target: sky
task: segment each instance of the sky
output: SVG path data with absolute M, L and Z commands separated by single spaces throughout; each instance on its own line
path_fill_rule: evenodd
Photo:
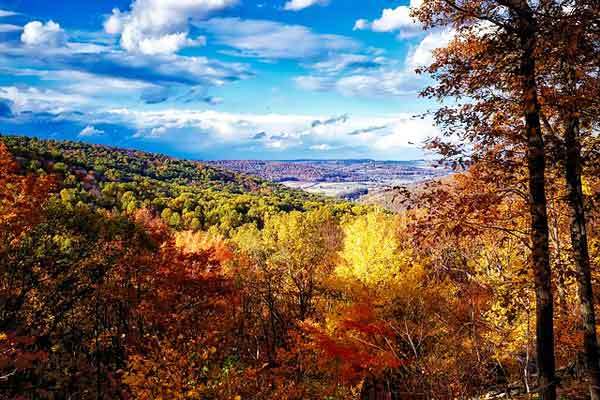
M 444 30 L 426 31 L 409 17 L 410 7 L 418 6 L 421 0 L 270 0 L 0 0 L 0 133 L 82 141 L 158 152 L 191 159 L 299 159 L 367 158 L 391 160 L 407 160 L 425 157 L 421 142 L 438 133 L 430 117 L 419 117 L 437 105 L 417 94 L 431 81 L 413 70 L 430 62 L 432 50 L 448 43 L 450 33 Z

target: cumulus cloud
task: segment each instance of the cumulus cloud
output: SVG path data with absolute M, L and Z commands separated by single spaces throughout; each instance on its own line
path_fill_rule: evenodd
M 444 30 L 438 30 L 429 32 L 417 46 L 409 54 L 407 58 L 407 68 L 412 71 L 413 71 L 417 68 L 430 65 L 433 61 L 433 50 L 447 46 L 454 37 L 455 33 L 452 29 L 446 29 Z
M 124 12 L 116 8 L 112 10 L 112 14 L 104 21 L 104 31 L 112 35 L 120 35 L 120 44 L 126 51 L 148 55 L 163 54 L 173 54 L 185 47 L 205 45 L 205 38 L 191 38 L 189 30 L 189 20 L 201 20 L 213 12 L 227 8 L 237 3 L 237 0 L 135 0 L 130 7 L 130 11 Z
M 103 25 L 105 32 L 111 35 L 115 35 L 120 34 L 123 30 L 124 23 L 127 15 L 123 15 L 118 8 L 114 8 L 111 15 L 106 19 Z
M 373 142 L 372 149 L 375 152 L 380 152 L 386 154 L 392 154 L 400 152 L 404 149 L 421 145 L 425 139 L 439 134 L 438 130 L 436 129 L 431 120 L 425 119 L 425 120 L 410 118 L 398 120 L 392 123 L 390 129 L 391 133 L 387 135 L 381 135 Z
M 95 127 L 91 125 L 87 125 L 84 129 L 79 132 L 78 136 L 81 137 L 86 137 L 99 136 L 104 134 L 105 133 L 103 130 L 95 128 Z
M 147 55 L 168 54 L 172 54 L 177 52 L 184 47 L 197 46 L 202 46 L 207 42 L 203 36 L 196 39 L 190 39 L 187 32 L 183 32 L 168 34 L 164 34 L 161 36 L 151 37 L 145 36 L 136 31 L 131 32 L 127 31 L 121 36 L 121 44 L 126 50 L 134 52 L 138 51 L 143 54 Z
M 243 114 L 222 112 L 173 109 L 157 111 L 134 111 L 126 109 L 117 109 L 107 112 L 110 122 L 131 124 L 137 139 L 157 142 L 193 153 L 213 149 L 239 149 L 247 154 L 252 151 L 275 152 L 285 151 L 289 154 L 308 154 L 312 151 L 347 151 L 353 149 L 364 156 L 379 158 L 396 158 L 405 151 L 418 152 L 418 147 L 426 138 L 438 134 L 431 119 L 416 119 L 406 114 L 372 117 L 365 116 L 357 117 L 348 115 L 336 116 L 297 115 L 283 114 Z
M 284 9 L 290 11 L 297 11 L 316 5 L 327 5 L 329 2 L 329 0 L 289 0 L 284 4 Z
M 154 128 L 163 128 L 168 132 L 175 132 L 187 129 L 191 129 L 199 132 L 210 133 L 216 141 L 231 143 L 247 141 L 255 138 L 257 132 L 265 132 L 272 141 L 284 140 L 286 136 L 281 133 L 287 131 L 290 127 L 305 126 L 307 117 L 293 115 L 261 114 L 240 114 L 211 111 L 202 111 L 175 109 L 171 109 L 155 111 L 134 111 L 127 109 L 110 110 L 111 115 L 121 121 L 134 124 L 140 134 L 151 133 Z
M 278 22 L 263 20 L 245 20 L 237 18 L 214 18 L 197 24 L 197 26 L 215 36 L 217 42 L 237 50 L 235 55 L 268 59 L 307 59 L 321 57 L 331 52 L 354 50 L 360 47 L 359 43 L 347 37 L 338 35 L 318 34 L 313 32 L 307 27 L 299 25 L 288 25 Z
M 151 36 L 141 39 L 137 45 L 140 51 L 130 52 L 116 46 L 103 34 L 96 32 L 74 32 L 68 36 L 59 24 L 53 21 L 30 21 L 16 38 L 0 43 L 0 64 L 5 73 L 15 76 L 24 84 L 31 84 L 27 76 L 37 77 L 42 81 L 53 81 L 34 83 L 40 87 L 51 87 L 58 92 L 83 96 L 87 99 L 107 103 L 131 105 L 144 103 L 155 104 L 180 97 L 192 88 L 204 88 L 204 95 L 186 100 L 191 103 L 216 105 L 222 101 L 218 97 L 210 98 L 205 95 L 209 88 L 248 78 L 253 75 L 248 64 L 236 62 L 227 62 L 201 56 L 173 54 L 179 47 L 192 43 L 196 45 L 205 44 L 205 36 L 191 38 L 186 32 Z M 121 34 L 137 18 L 142 19 L 143 12 L 136 10 L 143 5 L 152 5 L 160 14 L 170 1 L 136 0 L 128 13 L 115 10 L 105 23 L 105 30 L 114 34 Z M 227 4 L 233 4 L 232 0 L 180 0 L 172 3 L 166 12 L 170 14 L 183 15 L 190 10 L 194 10 L 193 15 L 201 16 L 212 10 L 219 9 Z M 16 26 L 0 24 L 0 31 L 22 29 Z M 186 18 L 183 26 L 187 29 L 191 22 Z M 151 20 L 158 17 L 151 13 L 146 17 Z M 158 26 L 169 25 L 170 20 Z
M 51 20 L 44 24 L 39 21 L 33 21 L 28 23 L 24 26 L 22 35 L 21 36 L 21 41 L 28 46 L 44 46 L 59 47 L 66 44 L 67 37 L 64 31 L 59 24 Z
M 354 30 L 371 30 L 377 32 L 398 32 L 399 38 L 408 38 L 416 36 L 424 32 L 422 26 L 410 16 L 411 8 L 420 6 L 423 0 L 411 0 L 409 6 L 399 6 L 393 9 L 389 8 L 384 9 L 381 16 L 371 22 L 365 19 L 360 19 L 355 22 Z

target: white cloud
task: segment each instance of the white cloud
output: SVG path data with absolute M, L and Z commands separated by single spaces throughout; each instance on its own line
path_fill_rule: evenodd
M 319 34 L 312 32 L 308 27 L 297 25 L 288 25 L 272 21 L 262 20 L 244 20 L 237 18 L 214 18 L 196 25 L 212 34 L 219 43 L 233 48 L 239 51 L 236 55 L 269 59 L 304 59 L 322 56 L 330 52 L 353 50 L 361 47 L 358 43 L 347 37 L 336 35 Z
M 237 3 L 237 0 L 136 0 L 132 3 L 130 12 L 123 12 L 118 9 L 113 9 L 112 13 L 104 22 L 104 31 L 113 35 L 121 35 L 120 42 L 122 47 L 128 51 L 151 55 L 158 54 L 174 54 L 184 47 L 204 45 L 204 38 L 193 39 L 189 37 L 189 20 L 201 20 L 211 13 L 231 6 Z
M 86 87 L 98 87 L 95 97 L 110 97 L 113 86 L 120 86 L 145 83 L 144 87 L 162 87 L 175 89 L 172 93 L 175 97 L 192 88 L 207 88 L 213 86 L 220 86 L 252 76 L 248 66 L 242 63 L 222 62 L 199 56 L 186 56 L 174 54 L 149 56 L 140 54 L 132 54 L 112 47 L 83 43 L 69 42 L 65 46 L 57 48 L 46 46 L 37 47 L 25 46 L 3 46 L 0 42 L 0 63 L 12 74 L 22 76 L 26 75 L 45 76 L 49 79 L 52 71 L 77 71 L 81 74 L 94 75 L 94 79 L 81 78 L 77 75 L 64 74 L 58 80 L 55 74 L 53 79 L 60 81 L 62 88 L 69 84 L 80 84 Z M 124 96 L 114 101 L 128 101 Z M 108 83 L 103 87 L 102 79 Z M 136 98 L 130 94 L 129 100 Z M 33 64 L 36 68 L 27 68 Z M 75 87 L 74 91 L 79 92 Z
M 282 140 L 271 140 L 273 141 L 268 141 L 265 145 L 267 148 L 280 150 L 284 150 L 290 147 L 291 146 Z
M 223 63 L 203 57 L 186 57 L 175 55 L 167 55 L 161 57 L 157 61 L 154 67 L 154 72 L 174 78 L 179 75 L 180 79 L 189 79 L 190 82 L 202 83 L 220 86 L 231 80 L 240 79 L 247 77 L 247 65 L 236 63 Z M 152 62 L 146 59 L 142 60 L 131 57 L 131 61 L 133 65 L 140 64 L 149 67 L 148 63 Z
M 384 9 L 380 18 L 375 20 L 371 24 L 371 30 L 378 32 L 390 32 L 396 30 L 406 29 L 408 27 L 411 31 L 415 24 L 410 16 L 410 8 L 405 6 L 400 6 L 394 9 Z
M 184 32 L 179 33 L 167 34 L 157 37 L 144 37 L 142 38 L 123 35 L 122 39 L 124 42 L 123 46 L 127 49 L 132 49 L 136 48 L 143 54 L 149 55 L 166 54 L 174 54 L 182 48 L 192 46 L 202 46 L 206 43 L 205 38 L 201 37 L 195 40 L 188 38 L 188 34 Z
M 10 24 L 0 24 L 0 33 L 14 32 L 23 30 L 23 27 L 21 26 Z
M 331 148 L 333 147 L 327 144 L 316 144 L 318 145 L 313 145 L 309 147 L 312 150 L 321 151 L 325 151 L 333 149 Z
M 424 119 L 407 117 L 398 119 L 391 123 L 388 127 L 390 134 L 384 135 L 375 135 L 376 137 L 372 144 L 372 151 L 389 154 L 397 154 L 404 149 L 417 147 L 421 145 L 427 138 L 439 135 L 439 132 L 431 119 Z
M 364 19 L 360 19 L 355 22 L 355 24 L 353 30 L 365 30 L 369 28 L 370 24 L 368 20 Z
M 357 96 L 368 97 L 400 96 L 405 95 L 415 94 L 420 87 L 420 83 L 414 75 L 403 70 L 387 69 L 380 69 L 370 73 L 356 74 L 342 77 L 337 81 L 336 86 L 337 90 L 343 95 L 351 97 Z
M 161 127 L 156 127 L 151 129 L 150 134 L 151 137 L 155 137 L 156 138 L 162 136 L 167 133 L 167 128 L 163 126 L 159 126 Z
M 152 132 L 152 129 L 161 128 L 164 134 L 167 130 L 178 130 L 188 128 L 193 128 L 205 132 L 209 132 L 221 141 L 234 142 L 248 140 L 255 136 L 256 132 L 266 130 L 270 132 L 269 137 L 275 137 L 275 140 L 283 140 L 279 135 L 292 127 L 305 126 L 310 117 L 291 115 L 265 114 L 239 114 L 220 112 L 210 110 L 204 111 L 173 109 L 168 109 L 156 111 L 134 111 L 127 109 L 116 109 L 109 112 L 123 121 L 133 123 L 138 130 Z M 263 126 L 268 129 L 258 129 Z
M 329 2 L 329 0 L 289 0 L 284 4 L 284 9 L 290 11 L 297 11 L 316 5 L 327 5 Z
M 103 25 L 105 32 L 111 35 L 115 35 L 120 34 L 123 30 L 124 21 L 126 17 L 121 12 L 118 8 L 114 8 L 111 15 L 106 19 Z
M 427 83 L 428 77 L 417 75 L 415 71 L 418 67 L 427 66 L 433 62 L 433 51 L 438 48 L 446 47 L 454 37 L 455 33 L 452 29 L 428 31 L 417 45 L 411 48 L 403 62 L 384 57 L 375 52 L 371 54 L 334 54 L 324 61 L 320 61 L 308 66 L 313 71 L 309 74 L 293 78 L 294 83 L 301 89 L 309 91 L 327 91 L 334 90 L 345 96 L 352 97 L 386 97 L 416 95 Z
M 402 114 L 383 116 L 343 116 L 276 114 L 241 114 L 211 111 L 203 111 L 179 109 L 168 109 L 157 111 L 135 111 L 127 109 L 116 109 L 108 112 L 112 117 L 111 122 L 133 124 L 132 128 L 137 132 L 136 138 L 163 142 L 171 146 L 190 152 L 216 148 L 262 149 L 264 151 L 280 151 L 285 150 L 293 152 L 328 151 L 345 151 L 352 148 L 364 155 L 380 158 L 398 158 L 407 148 L 413 154 L 425 138 L 439 134 L 431 119 L 416 119 L 407 114 Z
M 18 15 L 18 13 L 11 11 L 8 10 L 4 10 L 0 9 L 0 18 L 12 16 Z
M 293 80 L 297 86 L 301 89 L 309 91 L 323 91 L 331 89 L 335 85 L 331 78 L 318 76 L 309 75 L 307 76 L 302 76 L 294 77 Z
M 366 56 L 343 56 L 310 65 L 314 73 L 296 77 L 292 79 L 298 88 L 309 91 L 327 91 L 334 90 L 344 96 L 351 97 L 390 97 L 416 94 L 423 85 L 423 80 L 404 64 L 379 56 L 372 57 Z
M 223 103 L 224 101 L 224 99 L 220 97 L 210 96 L 205 96 L 203 99 L 205 103 L 215 106 Z
M 21 41 L 25 44 L 31 46 L 44 46 L 59 47 L 66 44 L 66 35 L 58 23 L 51 20 L 45 24 L 39 21 L 32 21 L 25 25 L 23 32 L 21 36 Z
M 84 137 L 99 136 L 104 134 L 105 132 L 102 130 L 98 129 L 91 125 L 87 125 L 78 135 L 80 137 Z
M 53 71 L 44 79 L 61 81 L 61 83 L 65 83 L 65 88 L 68 92 L 99 99 L 104 96 L 110 101 L 115 101 L 119 95 L 135 101 L 144 91 L 161 88 L 159 86 L 146 82 L 130 79 L 122 79 L 114 77 L 106 77 L 79 71 L 65 70 L 63 71 Z
M 74 89 L 78 89 L 82 93 L 91 93 L 106 90 L 111 92 L 116 91 L 129 91 L 148 88 L 154 86 L 146 82 L 130 79 L 123 79 L 115 77 L 106 77 L 90 73 L 74 70 L 55 70 L 47 71 L 46 70 L 21 70 L 20 75 L 36 76 L 45 81 L 67 81 L 72 84 Z
M 9 100 L 12 104 L 12 108 L 15 113 L 29 112 L 38 113 L 42 113 L 46 112 L 56 114 L 63 112 L 77 110 L 88 103 L 88 98 L 77 94 L 71 94 L 48 89 L 44 90 L 32 87 L 22 88 L 20 87 L 10 86 L 8 87 L 0 87 L 0 99 Z
M 399 38 L 408 38 L 416 36 L 423 32 L 422 26 L 410 16 L 411 8 L 420 6 L 423 0 L 411 0 L 410 6 L 399 6 L 393 9 L 389 8 L 383 10 L 381 17 L 370 22 L 365 19 L 360 19 L 355 22 L 354 30 L 365 30 L 369 29 L 376 32 L 398 32 Z
M 406 61 L 407 67 L 410 71 L 414 71 L 416 68 L 430 65 L 433 61 L 433 51 L 439 48 L 446 47 L 453 38 L 454 38 L 455 32 L 449 28 L 445 30 L 430 31 L 417 46 L 409 54 Z

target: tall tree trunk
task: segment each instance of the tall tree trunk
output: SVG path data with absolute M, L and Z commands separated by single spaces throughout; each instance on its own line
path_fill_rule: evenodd
M 568 35 L 566 52 L 568 64 L 568 73 L 566 79 L 569 99 L 565 121 L 565 173 L 570 220 L 571 240 L 576 269 L 583 329 L 585 362 L 590 384 L 590 399 L 595 400 L 600 400 L 600 368 L 596 330 L 596 322 L 593 292 L 591 280 L 591 269 L 587 242 L 586 221 L 581 176 L 580 123 L 577 104 L 574 102 L 577 97 L 577 85 L 578 79 L 576 66 L 582 31 L 582 23 L 573 25 Z
M 556 394 L 553 321 L 553 299 L 549 250 L 549 235 L 547 209 L 547 202 L 545 192 L 545 151 L 540 122 L 540 107 L 537 95 L 535 51 L 537 30 L 536 21 L 531 10 L 526 1 L 520 1 L 520 6 L 518 11 L 520 44 L 522 49 L 521 66 L 522 91 L 525 115 L 525 125 L 527 141 L 527 163 L 529 175 L 529 181 L 531 225 L 532 265 L 535 277 L 536 305 L 536 329 L 537 339 L 536 348 L 539 377 L 540 395 L 543 400 L 556 400 Z
M 565 171 L 568 204 L 570 219 L 571 240 L 577 275 L 577 279 L 583 328 L 585 360 L 590 383 L 590 395 L 592 400 L 600 400 L 600 364 L 596 331 L 596 320 L 594 308 L 594 300 L 591 279 L 591 271 L 587 240 L 586 223 L 581 176 L 581 153 L 579 139 L 580 124 L 575 105 L 571 104 L 569 108 L 565 129 L 565 146 L 566 150 Z M 576 72 L 572 63 L 569 73 L 569 85 L 575 92 L 576 78 Z M 575 50 L 570 48 L 569 52 Z
M 378 379 L 373 376 L 368 376 L 363 383 L 363 386 L 361 390 L 360 399 L 363 400 L 392 400 L 393 396 L 391 392 L 387 386 L 385 380 L 382 379 Z

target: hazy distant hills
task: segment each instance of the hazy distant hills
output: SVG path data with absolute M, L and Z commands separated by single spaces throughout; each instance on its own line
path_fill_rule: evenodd
M 357 199 L 363 196 L 391 190 L 395 187 L 415 184 L 444 176 L 450 172 L 446 169 L 437 167 L 425 160 L 399 161 L 379 161 L 367 159 L 347 159 L 345 160 L 290 160 L 274 161 L 252 160 L 233 160 L 213 161 L 208 163 L 230 170 L 260 177 L 270 181 L 283 183 L 287 186 L 317 193 L 348 199 Z

